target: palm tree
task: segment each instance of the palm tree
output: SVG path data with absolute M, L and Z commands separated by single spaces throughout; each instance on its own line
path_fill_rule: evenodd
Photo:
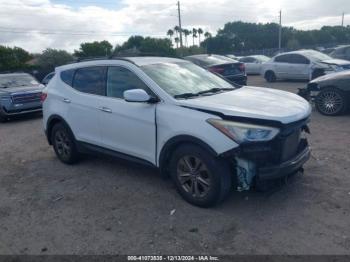
M 175 37 L 174 40 L 176 44 L 176 48 L 178 48 L 180 39 L 178 38 L 180 37 Z
M 170 39 L 172 43 L 172 38 L 174 34 L 174 31 L 171 29 L 170 28 L 167 32 L 167 34 L 170 38 Z
M 206 33 L 205 31 L 204 36 L 206 39 L 211 37 L 212 36 L 211 33 L 207 32 Z
M 192 31 L 193 42 L 193 46 L 195 46 L 195 44 L 194 39 L 197 38 L 197 29 L 195 28 L 193 28 Z
M 187 29 L 184 29 L 183 31 L 185 38 L 185 44 L 187 48 L 188 44 L 188 40 L 187 39 L 188 37 L 191 33 L 191 31 Z
M 199 45 L 200 47 L 201 39 L 201 35 L 204 33 L 202 29 L 200 28 L 198 28 L 198 32 L 197 30 L 198 34 L 199 40 Z
M 177 37 L 179 36 L 180 29 L 179 26 L 175 26 L 174 29 L 175 32 Z

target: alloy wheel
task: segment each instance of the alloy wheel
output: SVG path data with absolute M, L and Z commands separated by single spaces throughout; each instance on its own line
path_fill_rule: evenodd
M 322 92 L 319 94 L 318 101 L 318 106 L 321 112 L 328 115 L 333 115 L 337 114 L 342 110 L 343 106 L 343 99 L 339 93 L 334 91 L 328 91 Z
M 196 198 L 200 198 L 205 197 L 208 193 L 211 187 L 210 174 L 208 169 L 202 160 L 197 157 L 193 156 L 185 156 L 180 158 L 177 165 L 177 176 L 180 183 L 183 189 L 189 194 Z
M 57 152 L 61 157 L 65 159 L 69 158 L 69 157 L 71 153 L 71 143 L 69 138 L 65 131 L 61 130 L 58 130 L 55 134 L 55 143 L 57 151 Z

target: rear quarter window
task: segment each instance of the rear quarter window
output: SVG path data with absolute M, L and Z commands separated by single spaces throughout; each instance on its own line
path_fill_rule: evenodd
M 61 80 L 68 85 L 71 86 L 73 85 L 73 76 L 74 78 L 75 69 L 70 69 L 72 70 L 68 70 L 61 72 L 60 77 L 61 75 Z

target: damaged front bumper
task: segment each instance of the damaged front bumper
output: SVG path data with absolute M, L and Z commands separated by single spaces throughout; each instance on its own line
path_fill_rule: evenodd
M 292 159 L 282 163 L 278 165 L 259 168 L 258 167 L 257 173 L 258 171 L 258 177 L 259 181 L 274 179 L 275 179 L 287 176 L 296 172 L 301 169 L 304 164 L 308 161 L 311 155 L 311 151 L 309 146 L 308 146 L 304 148 L 305 149 Z
M 282 127 L 279 135 L 271 141 L 256 143 L 241 144 L 238 148 L 230 153 L 230 155 L 226 155 L 233 163 L 233 169 L 236 179 L 236 187 L 238 191 L 243 191 L 248 190 L 255 184 L 259 182 L 283 178 L 298 172 L 309 159 L 311 155 L 311 151 L 308 142 L 304 133 L 310 133 L 307 124 L 309 120 L 306 119 L 302 121 Z

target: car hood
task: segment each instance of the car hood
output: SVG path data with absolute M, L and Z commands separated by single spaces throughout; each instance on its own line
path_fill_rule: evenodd
M 14 87 L 4 88 L 0 88 L 0 94 L 3 93 L 9 94 L 16 93 L 33 92 L 41 92 L 43 90 L 44 86 L 40 84 L 41 85 L 32 86 L 28 86 Z
M 346 70 L 344 71 L 337 72 L 335 73 L 327 74 L 323 76 L 317 78 L 311 81 L 310 83 L 317 83 L 323 81 L 336 80 L 341 79 L 345 79 L 350 80 L 350 70 Z
M 180 105 L 188 107 L 218 112 L 230 116 L 235 116 L 259 119 L 278 121 L 284 124 L 291 123 L 309 117 L 311 113 L 311 107 L 307 101 L 300 97 L 289 92 L 281 91 L 268 88 L 252 87 L 247 86 L 231 91 L 209 96 L 204 96 L 196 98 L 179 101 Z
M 321 61 L 321 63 L 331 65 L 336 65 L 341 66 L 346 65 L 350 65 L 350 61 L 339 59 L 329 59 L 331 60 L 327 60 Z

